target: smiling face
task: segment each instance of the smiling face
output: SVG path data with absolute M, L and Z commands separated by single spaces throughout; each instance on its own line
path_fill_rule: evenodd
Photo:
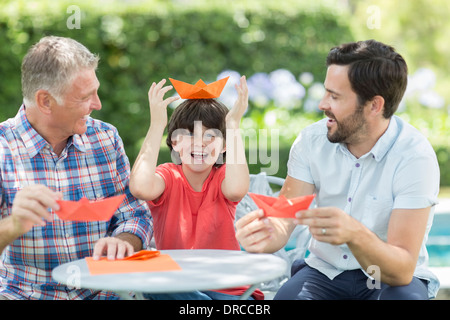
M 193 133 L 187 129 L 178 129 L 173 132 L 172 137 L 172 144 L 173 150 L 179 153 L 182 165 L 184 168 L 194 172 L 201 172 L 209 170 L 218 162 L 221 162 L 220 156 L 225 152 L 223 136 L 219 130 L 207 128 L 203 126 L 201 121 L 195 121 Z
M 172 115 L 168 124 L 168 133 L 166 143 L 172 152 L 172 159 L 174 163 L 180 164 L 190 166 L 194 170 L 202 170 L 207 167 L 211 170 L 211 166 L 219 167 L 224 164 L 226 155 L 224 145 L 226 138 L 226 130 L 225 119 L 228 112 L 228 108 L 220 102 L 215 99 L 187 99 L 176 108 Z
M 330 65 L 327 71 L 325 86 L 326 91 L 325 95 L 319 104 L 319 108 L 324 111 L 325 115 L 329 118 L 327 124 L 328 131 L 327 136 L 330 142 L 335 143 L 343 142 L 348 144 L 357 143 L 363 139 L 367 132 L 367 123 L 364 112 L 364 106 L 359 106 L 357 95 L 352 89 L 351 85 L 348 78 L 348 66 Z
M 60 136 L 64 136 L 69 137 L 75 134 L 84 134 L 87 128 L 86 123 L 88 117 L 93 110 L 101 110 L 101 103 L 97 93 L 99 86 L 99 82 L 93 69 L 86 69 L 79 72 L 73 79 L 72 83 L 68 88 L 63 96 L 61 105 L 56 104 L 52 110 L 52 122 L 54 129 L 58 131 Z

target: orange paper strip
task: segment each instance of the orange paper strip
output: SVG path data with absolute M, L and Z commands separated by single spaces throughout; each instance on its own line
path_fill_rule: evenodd
M 181 268 L 168 254 L 162 254 L 150 259 L 140 260 L 109 260 L 105 257 L 103 257 L 99 260 L 95 260 L 91 257 L 87 257 L 85 258 L 89 271 L 91 275 L 112 274 L 122 273 L 145 272 L 151 272 L 174 271 L 181 270 Z
M 120 260 L 145 260 L 153 258 L 160 255 L 160 251 L 152 250 L 141 250 L 132 255 L 124 258 Z
M 195 85 L 190 84 L 177 80 L 170 78 L 169 79 L 177 92 L 182 99 L 207 99 L 218 98 L 220 95 L 229 77 L 227 77 L 208 84 L 207 84 L 200 79 Z
M 90 201 L 84 197 L 78 201 L 62 200 L 57 201 L 61 209 L 55 213 L 63 220 L 76 221 L 106 221 L 110 219 L 124 199 L 126 195 L 119 195 L 96 201 Z
M 281 218 L 295 218 L 295 213 L 301 210 L 308 209 L 314 199 L 315 195 L 308 195 L 300 197 L 288 199 L 284 196 L 274 197 L 261 195 L 253 193 L 248 193 L 258 207 L 264 210 L 265 216 L 269 216 Z

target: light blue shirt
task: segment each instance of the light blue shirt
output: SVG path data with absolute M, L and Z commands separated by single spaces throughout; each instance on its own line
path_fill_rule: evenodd
M 326 118 L 304 129 L 297 138 L 291 149 L 288 164 L 288 175 L 294 178 L 315 185 L 317 206 L 322 207 L 331 206 L 338 207 L 362 223 L 377 235 L 383 242 L 387 240 L 388 223 L 393 209 L 416 209 L 432 206 L 430 213 L 414 276 L 430 281 L 428 287 L 430 297 L 434 297 L 439 287 L 437 277 L 427 269 L 428 254 L 425 246 L 434 216 L 434 207 L 438 202 L 440 172 L 435 152 L 425 137 L 417 130 L 397 116 L 393 116 L 387 130 L 380 138 L 370 152 L 358 158 L 351 154 L 344 143 L 330 143 L 327 137 Z M 307 264 L 323 273 L 332 279 L 343 271 L 362 268 L 346 244 L 337 246 L 312 239 L 309 248 L 310 254 L 306 260 Z

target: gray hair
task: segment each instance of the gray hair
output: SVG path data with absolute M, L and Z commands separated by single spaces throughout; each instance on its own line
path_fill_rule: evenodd
M 71 83 L 75 75 L 82 69 L 96 69 L 98 65 L 99 57 L 91 52 L 84 46 L 75 40 L 68 38 L 52 36 L 47 36 L 31 47 L 24 58 L 22 64 L 22 92 L 25 105 L 34 106 L 35 93 L 39 90 L 46 90 L 61 104 L 62 98 L 68 87 Z

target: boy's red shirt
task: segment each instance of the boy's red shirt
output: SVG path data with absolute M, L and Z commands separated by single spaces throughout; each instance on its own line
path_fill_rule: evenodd
M 181 165 L 166 163 L 158 166 L 155 171 L 165 180 L 165 190 L 159 199 L 155 201 L 148 201 L 153 219 L 155 244 L 158 250 L 181 249 L 210 249 L 241 250 L 236 238 L 234 225 L 237 202 L 233 202 L 226 199 L 221 190 L 221 185 L 225 177 L 226 164 L 219 168 L 213 167 L 200 192 L 194 191 L 183 174 Z M 245 287 L 216 291 L 232 294 L 242 294 Z M 258 289 L 253 295 L 255 299 L 263 299 L 263 295 Z

